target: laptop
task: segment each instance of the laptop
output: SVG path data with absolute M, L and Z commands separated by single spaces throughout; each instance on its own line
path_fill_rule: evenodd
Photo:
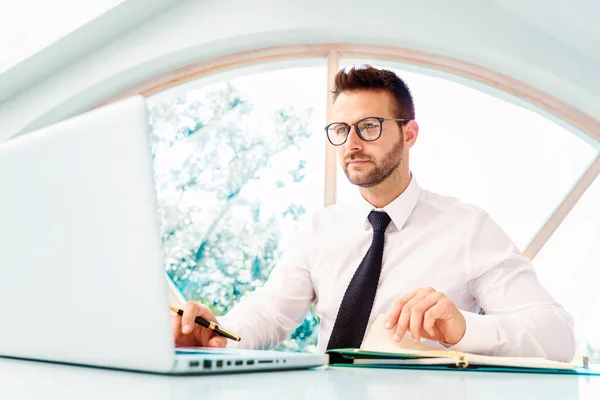
M 146 104 L 143 97 L 136 96 L 91 111 L 0 144 L 0 356 L 81 365 L 168 374 L 194 374 L 311 368 L 327 364 L 328 356 L 321 354 L 235 349 L 175 349 L 171 331 L 168 289 L 159 226 Z

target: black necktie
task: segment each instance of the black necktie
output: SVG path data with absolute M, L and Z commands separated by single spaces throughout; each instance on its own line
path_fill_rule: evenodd
M 339 309 L 338 313 L 327 348 L 328 349 L 353 348 L 359 348 L 362 342 L 371 312 L 380 276 L 384 243 L 384 232 L 391 219 L 386 212 L 371 211 L 368 218 L 373 228 L 373 237 L 371 245 L 355 273 L 347 288 Z

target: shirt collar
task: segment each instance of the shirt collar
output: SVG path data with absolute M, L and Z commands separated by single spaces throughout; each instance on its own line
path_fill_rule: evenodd
M 367 217 L 372 210 L 385 211 L 390 217 L 392 222 L 397 230 L 401 230 L 410 215 L 414 209 L 421 194 L 421 188 L 415 178 L 411 175 L 411 179 L 406 189 L 395 199 L 390 203 L 381 209 L 376 208 L 360 195 L 358 196 L 357 205 L 357 214 L 360 222 L 365 230 L 370 229 L 371 225 Z

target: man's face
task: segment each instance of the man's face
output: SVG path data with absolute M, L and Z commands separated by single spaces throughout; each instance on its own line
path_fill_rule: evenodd
M 378 140 L 371 142 L 363 141 L 357 134 L 354 125 L 352 125 L 346 142 L 337 148 L 339 160 L 346 175 L 351 183 L 363 187 L 373 187 L 386 180 L 399 166 L 403 157 L 403 135 L 401 129 L 396 121 L 387 120 L 382 122 L 382 133 Z M 381 91 L 361 90 L 360 91 L 344 92 L 339 95 L 335 102 L 333 110 L 333 121 L 354 124 L 361 119 L 368 117 L 397 118 L 392 112 L 393 99 L 389 93 Z

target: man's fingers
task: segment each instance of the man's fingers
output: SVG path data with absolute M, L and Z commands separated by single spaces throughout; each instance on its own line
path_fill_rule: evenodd
M 189 334 L 193 331 L 195 322 L 194 320 L 196 316 L 200 313 L 199 307 L 197 303 L 190 301 L 184 305 L 183 314 L 181 318 L 182 332 L 184 334 Z
M 214 317 L 212 313 L 209 308 L 205 306 L 192 301 L 188 301 L 185 305 L 183 309 L 183 316 L 181 317 L 182 331 L 183 334 L 190 334 L 196 327 L 195 318 L 199 316 L 205 319 L 210 320 L 214 320 Z
M 216 318 L 212 312 L 207 306 L 191 301 L 182 306 L 183 312 L 182 316 L 175 314 L 171 316 L 171 326 L 174 339 L 176 346 L 197 347 L 195 346 L 208 347 L 226 347 L 226 338 L 219 335 L 195 322 L 196 317 L 200 317 L 208 321 L 217 322 Z
M 403 306 L 399 316 L 396 328 L 396 332 L 394 336 L 393 340 L 400 341 L 409 327 L 411 317 L 411 313 L 412 307 L 424 298 L 426 294 L 419 292 Z
M 197 346 L 199 342 L 197 340 L 193 335 L 185 335 L 180 331 L 182 330 L 181 325 L 181 317 L 177 315 L 173 315 L 175 316 L 171 316 L 171 323 L 174 342 L 176 347 L 192 347 Z
M 438 302 L 424 313 L 423 320 L 423 329 L 430 335 L 432 339 L 437 339 L 437 333 L 435 327 L 436 321 L 444 315 L 446 311 L 446 305 L 442 302 Z
M 186 341 L 192 341 L 195 346 L 209 347 L 225 347 L 227 338 L 221 337 L 211 330 L 200 325 L 194 322 L 196 317 L 201 317 L 208 321 L 217 322 L 216 318 L 210 309 L 205 305 L 193 302 L 187 302 L 183 309 L 183 315 L 181 318 L 181 333 L 188 338 Z M 212 346 L 208 343 L 214 344 Z
M 393 340 L 399 342 L 409 330 L 413 339 L 416 343 L 423 337 L 435 340 L 443 340 L 449 343 L 458 343 L 464 335 L 466 328 L 466 322 L 464 317 L 449 298 L 430 287 L 419 289 L 397 300 L 386 320 L 386 328 L 395 325 Z
M 226 347 L 227 341 L 226 343 L 227 339 L 225 337 L 219 336 L 213 336 L 208 342 L 208 347 L 211 347 L 222 348 Z
M 434 288 L 427 287 L 429 288 L 419 289 L 415 292 L 414 296 L 403 305 L 399 316 L 395 334 L 392 340 L 400 341 L 406 332 L 409 328 L 412 307 L 417 303 L 428 295 L 435 292 Z
M 204 328 L 199 326 L 198 333 L 199 341 L 200 345 L 204 347 L 208 347 L 208 344 L 212 336 L 217 335 L 214 331 L 207 328 Z
M 420 342 L 421 329 L 423 322 L 424 314 L 432 307 L 438 303 L 438 301 L 444 297 L 443 293 L 437 292 L 433 292 L 422 299 L 417 303 L 412 306 L 410 315 L 410 319 L 409 328 L 414 342 Z
M 179 337 L 180 337 L 182 333 L 181 330 L 182 330 L 181 325 L 181 319 L 182 318 L 177 315 L 172 315 L 171 318 L 171 322 L 172 332 L 175 340 L 177 341 Z
M 403 307 L 406 303 L 416 295 L 416 290 L 399 299 L 395 302 L 390 313 L 388 314 L 385 327 L 389 329 L 395 326 L 398 320 Z

